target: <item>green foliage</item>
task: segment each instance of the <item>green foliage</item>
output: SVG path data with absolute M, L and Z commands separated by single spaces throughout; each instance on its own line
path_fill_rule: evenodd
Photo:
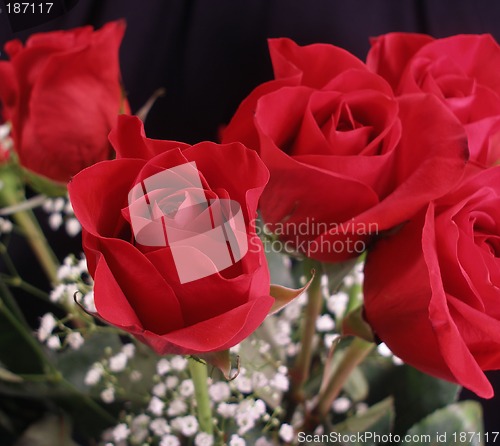
M 438 410 L 429 415 L 409 429 L 407 433 L 408 441 L 403 442 L 402 446 L 407 445 L 411 445 L 415 446 L 419 443 L 414 441 L 420 439 L 421 444 L 426 437 L 421 437 L 427 435 L 431 437 L 431 443 L 426 442 L 426 444 L 446 446 L 480 446 L 484 444 L 482 418 L 482 409 L 479 403 L 472 401 L 463 401 Z
M 343 435 L 347 435 L 355 441 L 358 433 L 368 432 L 382 436 L 390 434 L 391 432 L 395 414 L 394 409 L 394 403 L 392 398 L 388 397 L 382 401 L 372 406 L 364 412 L 350 417 L 341 423 L 331 426 L 331 431 Z M 373 441 L 360 442 L 356 441 L 344 442 L 345 446 L 376 446 L 377 443 Z

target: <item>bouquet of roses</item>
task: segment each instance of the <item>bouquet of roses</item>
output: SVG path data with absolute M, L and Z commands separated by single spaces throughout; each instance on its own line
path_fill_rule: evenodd
M 9 445 L 174 445 L 373 444 L 478 444 L 494 440 L 494 432 L 483 433 L 481 406 L 473 401 L 457 401 L 460 385 L 487 399 L 494 393 L 483 371 L 500 369 L 500 291 L 500 94 L 500 47 L 489 35 L 461 35 L 437 40 L 427 35 L 396 33 L 374 38 L 366 62 L 331 44 L 300 46 L 286 38 L 268 41 L 275 77 L 252 90 L 222 132 L 220 142 L 187 143 L 147 139 L 143 125 L 147 109 L 132 117 L 121 87 L 118 52 L 125 24 L 116 21 L 97 31 L 87 28 L 33 35 L 25 44 L 15 40 L 5 45 L 9 60 L 0 62 L 0 99 L 3 122 L 0 132 L 0 253 L 2 260 L 0 292 L 0 435 Z M 18 246 L 25 237 L 48 280 L 47 286 L 29 283 Z M 58 259 L 44 233 L 53 230 L 52 238 L 81 237 L 83 248 Z M 42 301 L 32 322 L 26 292 Z

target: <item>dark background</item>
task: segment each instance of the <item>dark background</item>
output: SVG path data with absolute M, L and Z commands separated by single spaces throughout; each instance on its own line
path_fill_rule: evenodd
M 341 46 L 364 59 L 369 47 L 369 37 L 395 31 L 420 32 L 439 37 L 463 33 L 490 33 L 500 42 L 500 0 L 219 0 L 80 0 L 71 10 L 57 19 L 31 29 L 14 33 L 4 11 L 0 15 L 0 45 L 13 38 L 25 39 L 30 33 L 56 29 L 65 29 L 88 24 L 98 27 L 111 20 L 125 17 L 128 27 L 121 50 L 121 62 L 124 83 L 133 112 L 143 105 L 156 89 L 164 86 L 167 95 L 157 101 L 148 118 L 145 129 L 149 137 L 180 140 L 192 143 L 207 139 L 216 140 L 218 128 L 227 123 L 241 100 L 259 83 L 272 78 L 271 64 L 268 56 L 266 39 L 272 37 L 290 37 L 300 44 L 327 42 Z M 500 374 L 490 373 L 498 397 L 484 402 L 487 431 L 500 430 Z M 474 397 L 466 390 L 463 397 Z M 69 252 L 67 244 L 62 253 Z M 22 249 L 17 254 L 22 257 Z

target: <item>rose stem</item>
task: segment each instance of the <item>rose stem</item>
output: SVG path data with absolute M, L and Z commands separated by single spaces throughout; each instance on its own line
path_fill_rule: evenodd
M 193 381 L 195 392 L 195 396 L 197 404 L 197 416 L 200 427 L 201 430 L 209 434 L 213 434 L 213 427 L 211 407 L 208 393 L 207 378 L 208 378 L 207 365 L 191 357 L 188 359 L 190 375 Z
M 318 402 L 307 417 L 305 423 L 305 428 L 312 430 L 326 417 L 334 401 L 338 396 L 352 372 L 366 357 L 374 348 L 375 344 L 364 340 L 360 338 L 355 337 L 347 348 L 343 356 L 330 379 L 324 391 L 320 396 Z
M 54 286 L 58 281 L 57 276 L 57 272 L 59 264 L 58 260 L 46 239 L 32 211 L 27 209 L 13 213 L 12 217 L 15 221 L 22 229 L 24 234 L 50 282 Z M 22 186 L 17 175 L 9 170 L 4 169 L 0 176 L 0 179 L 3 184 L 0 190 L 0 203 L 5 206 L 14 206 L 22 203 L 25 199 Z
M 302 330 L 300 349 L 299 353 L 296 358 L 295 363 L 290 371 L 290 375 L 292 387 L 292 397 L 295 402 L 299 403 L 304 400 L 303 387 L 309 376 L 310 367 L 312 359 L 313 348 L 313 344 L 316 326 L 316 321 L 321 311 L 323 304 L 323 299 L 321 285 L 322 268 L 320 263 L 307 259 L 304 262 L 304 270 L 308 278 L 312 275 L 312 270 L 316 270 L 315 275 L 308 290 L 308 300 L 306 305 Z

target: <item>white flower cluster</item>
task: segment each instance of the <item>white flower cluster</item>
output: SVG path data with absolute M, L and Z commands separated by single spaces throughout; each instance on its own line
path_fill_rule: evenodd
M 39 341 L 46 344 L 49 349 L 58 350 L 67 345 L 70 349 L 79 350 L 84 343 L 84 339 L 81 333 L 77 331 L 73 331 L 69 328 L 65 326 L 62 322 L 57 320 L 52 313 L 46 313 L 40 320 L 40 325 L 37 333 L 37 337 Z M 61 339 L 64 339 L 63 343 L 61 343 Z
M 48 223 L 51 229 L 55 231 L 59 230 L 60 227 L 64 226 L 66 232 L 69 236 L 74 237 L 79 234 L 81 230 L 81 226 L 79 222 L 75 217 L 73 209 L 70 201 L 68 198 L 58 197 L 56 198 L 47 198 L 43 204 L 43 208 L 46 213 L 49 214 Z
M 136 353 L 136 348 L 134 343 L 129 343 L 121 346 L 119 352 L 114 352 L 108 347 L 105 348 L 105 357 L 99 361 L 94 363 L 87 371 L 84 378 L 84 384 L 90 387 L 95 387 L 99 386 L 100 390 L 99 396 L 103 402 L 109 404 L 114 402 L 116 397 L 117 392 L 123 391 L 117 383 L 117 376 L 125 372 L 127 373 L 127 381 L 136 382 L 142 380 L 142 373 L 130 366 L 129 363 L 134 357 Z
M 56 303 L 60 303 L 68 305 L 74 305 L 74 297 L 77 292 L 77 300 L 87 311 L 92 312 L 96 311 L 94 303 L 92 283 L 87 270 L 86 261 L 82 253 L 82 258 L 79 259 L 73 255 L 67 256 L 58 270 L 57 276 L 60 283 L 50 292 L 50 300 Z
M 231 381 L 208 379 L 207 383 L 212 410 L 214 433 L 210 434 L 201 431 L 196 416 L 195 388 L 187 370 L 187 360 L 180 356 L 158 359 L 148 402 L 143 413 L 125 415 L 119 424 L 105 434 L 103 444 L 108 446 L 143 445 L 154 445 L 163 446 L 184 444 L 184 439 L 189 439 L 194 446 L 239 445 L 254 445 L 246 440 L 251 430 L 270 431 L 269 437 L 262 436 L 255 444 L 262 446 L 276 444 L 270 440 L 279 436 L 280 421 L 277 417 L 280 412 L 279 407 L 271 407 L 264 397 L 258 397 L 258 391 L 268 394 L 279 391 L 281 396 L 288 388 L 287 368 L 280 365 L 278 372 L 270 377 L 261 372 L 251 373 L 242 367 L 237 377 Z M 111 357 L 108 362 L 96 364 L 88 371 L 86 381 L 87 385 L 96 385 L 111 369 Z

